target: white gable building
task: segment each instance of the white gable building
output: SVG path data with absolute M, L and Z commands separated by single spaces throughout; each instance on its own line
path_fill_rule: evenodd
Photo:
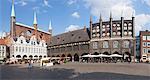
M 25 40 L 27 39 L 23 36 L 21 36 L 17 38 L 12 40 L 12 43 L 10 47 L 10 57 L 14 57 L 16 59 L 39 59 L 45 57 L 47 57 L 47 46 L 45 41 L 43 40 L 38 40 L 37 41 L 36 36 L 33 35 L 30 39 L 31 40 Z

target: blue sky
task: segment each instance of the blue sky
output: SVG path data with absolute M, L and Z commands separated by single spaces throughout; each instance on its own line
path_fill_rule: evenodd
M 83 28 L 83 26 L 89 27 L 89 18 L 91 14 L 93 17 L 93 22 L 97 22 L 99 17 L 100 12 L 102 15 L 103 20 L 107 21 L 108 19 L 109 21 L 109 15 L 110 11 L 112 12 L 114 20 L 115 19 L 120 19 L 121 14 L 122 15 L 126 18 L 124 19 L 131 19 L 133 12 L 136 18 L 136 34 L 138 34 L 138 31 L 147 29 L 150 30 L 150 0 L 15 0 L 15 5 L 16 21 L 22 23 L 32 26 L 33 24 L 33 14 L 35 10 L 37 13 L 37 19 L 39 28 L 41 28 L 46 31 L 48 31 L 48 27 L 50 19 L 52 21 L 53 35 L 59 34 L 70 30 L 74 30 L 76 29 Z M 9 29 L 10 21 L 11 8 L 12 0 L 0 0 L 0 33 L 3 31 L 9 32 L 10 28 Z M 123 11 L 123 14 L 120 13 Z

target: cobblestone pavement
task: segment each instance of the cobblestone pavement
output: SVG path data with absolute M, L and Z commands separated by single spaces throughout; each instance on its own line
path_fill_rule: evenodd
M 138 63 L 101 63 L 67 63 L 65 64 L 57 65 L 50 67 L 40 67 L 37 65 L 29 69 L 27 64 L 23 65 L 0 65 L 0 80 L 150 80 L 150 64 Z

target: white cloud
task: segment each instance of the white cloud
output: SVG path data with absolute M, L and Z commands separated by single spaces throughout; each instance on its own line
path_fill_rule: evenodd
M 26 1 L 23 0 L 15 2 L 16 6 L 18 3 L 20 6 L 24 6 L 28 4 Z
M 75 18 L 80 18 L 80 16 L 78 12 L 75 12 L 70 15 Z
M 70 0 L 67 2 L 69 6 L 70 5 L 77 3 L 76 2 L 78 1 L 76 0 Z
M 139 31 L 142 30 L 146 30 L 146 29 L 150 30 L 150 27 L 148 26 L 150 23 L 150 15 L 146 14 L 140 14 L 135 16 L 136 18 L 136 19 L 135 23 L 136 21 L 135 25 L 136 29 L 135 27 L 136 34 L 139 34 Z
M 27 3 L 23 1 L 21 2 L 21 6 L 23 6 L 27 5 Z
M 142 2 L 148 4 L 146 5 L 150 6 L 150 0 L 141 0 Z
M 92 15 L 97 17 L 98 19 L 100 14 L 101 13 L 104 19 L 108 19 L 110 12 L 111 11 L 113 15 L 114 18 L 120 18 L 122 10 L 124 12 L 124 16 L 128 18 L 129 16 L 131 19 L 132 13 L 134 10 L 132 5 L 132 1 L 130 0 L 118 0 L 120 1 L 116 0 L 84 0 L 85 4 L 86 7 L 89 8 Z
M 150 29 L 150 14 L 143 14 L 145 13 L 141 14 L 135 15 L 135 11 L 133 3 L 135 1 L 129 0 L 118 0 L 120 1 L 116 0 L 84 0 L 85 4 L 85 7 L 89 9 L 90 9 L 90 13 L 94 16 L 96 16 L 98 19 L 101 12 L 102 16 L 102 18 L 106 20 L 110 19 L 108 18 L 109 16 L 110 11 L 112 11 L 112 14 L 113 18 L 117 18 L 118 19 L 119 17 L 119 20 L 122 14 L 125 18 L 126 19 L 131 19 L 133 13 L 134 11 L 135 19 L 135 27 L 136 35 L 140 34 L 139 33 L 139 31 L 148 29 L 149 31 Z M 150 0 L 144 0 L 143 2 L 150 6 Z M 122 13 L 123 10 L 123 15 Z
M 44 2 L 43 6 L 49 7 L 53 7 L 49 4 L 48 0 L 43 0 Z
M 25 6 L 30 2 L 35 2 L 37 0 L 14 0 L 16 5 Z M 11 2 L 13 0 L 8 0 Z
M 76 25 L 71 25 L 65 29 L 65 32 L 76 30 L 80 29 L 80 26 Z

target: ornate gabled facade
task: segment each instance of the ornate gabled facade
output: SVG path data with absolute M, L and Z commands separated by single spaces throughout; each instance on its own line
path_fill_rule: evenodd
M 14 39 L 12 39 L 12 43 L 10 47 L 10 57 L 14 57 L 16 59 L 39 59 L 45 57 L 47 57 L 47 46 L 45 41 L 43 40 L 39 40 L 38 42 L 35 35 L 34 35 L 32 36 L 31 36 L 30 40 L 28 40 L 23 36 L 18 37 Z
M 28 60 L 30 58 L 28 57 L 35 59 L 33 58 L 38 58 L 38 59 L 42 57 L 46 57 L 47 55 L 47 44 L 50 43 L 52 32 L 51 34 L 52 30 L 44 31 L 38 28 L 38 25 L 36 12 L 34 12 L 33 26 L 29 26 L 18 22 L 16 20 L 15 10 L 14 1 L 12 1 L 12 8 L 10 22 L 10 33 L 8 34 L 7 35 L 5 39 L 6 45 L 10 48 L 9 53 L 10 51 L 10 58 L 13 57 L 17 59 L 23 59 L 25 56 Z
M 90 53 L 92 54 L 97 53 L 106 54 L 110 55 L 108 54 L 119 54 L 124 56 L 124 59 L 130 58 L 131 59 L 132 57 L 132 61 L 135 57 L 136 44 L 135 35 L 134 22 L 135 18 L 133 16 L 131 20 L 124 20 L 124 17 L 121 17 L 121 20 L 113 20 L 112 16 L 111 15 L 110 13 L 110 20 L 108 21 L 103 21 L 101 17 L 101 15 L 98 23 L 92 23 L 92 19 L 90 19 L 90 31 L 91 35 L 89 36 L 91 36 L 90 45 Z

